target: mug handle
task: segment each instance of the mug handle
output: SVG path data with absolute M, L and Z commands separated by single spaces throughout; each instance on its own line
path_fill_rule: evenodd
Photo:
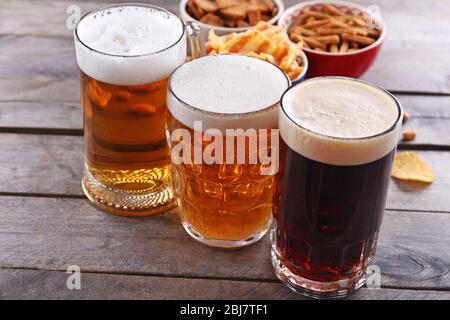
M 200 57 L 206 55 L 205 44 L 204 40 L 203 39 L 203 34 L 200 26 L 197 22 L 193 21 L 189 21 L 185 23 L 192 58 L 195 59 Z

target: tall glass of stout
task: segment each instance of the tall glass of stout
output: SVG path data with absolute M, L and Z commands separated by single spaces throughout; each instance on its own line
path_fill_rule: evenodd
M 277 277 L 296 292 L 315 298 L 334 298 L 347 296 L 363 285 L 365 281 L 367 267 L 373 258 L 384 211 L 391 167 L 398 140 L 402 116 L 402 109 L 398 101 L 388 92 L 365 82 L 348 78 L 324 77 L 310 79 L 289 89 L 282 97 L 279 121 L 281 141 L 280 146 L 280 170 L 276 180 L 274 207 L 274 224 L 271 232 L 272 246 L 272 261 Z
M 191 61 L 179 67 L 172 75 L 169 81 L 167 127 L 169 142 L 172 152 L 172 179 L 184 228 L 191 237 L 206 245 L 219 248 L 240 248 L 256 242 L 266 234 L 272 221 L 272 208 L 274 177 L 278 169 L 278 137 L 277 133 L 279 102 L 281 95 L 290 86 L 290 81 L 283 71 L 273 64 L 255 58 L 237 55 L 210 55 Z
M 168 76 L 186 60 L 186 27 L 178 17 L 164 9 L 146 4 L 117 4 L 92 11 L 82 18 L 76 28 L 74 35 L 77 61 L 81 76 L 81 94 L 84 113 L 85 167 L 82 182 L 83 189 L 88 198 L 97 206 L 106 211 L 117 214 L 133 216 L 141 216 L 159 213 L 174 206 L 175 202 L 170 184 L 169 165 L 170 161 L 169 152 L 165 137 L 164 118 L 166 107 L 166 95 Z

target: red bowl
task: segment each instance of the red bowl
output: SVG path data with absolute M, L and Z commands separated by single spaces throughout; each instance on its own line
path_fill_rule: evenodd
M 357 78 L 363 75 L 371 66 L 377 57 L 386 37 L 386 26 L 383 20 L 379 17 L 374 17 L 378 25 L 381 26 L 381 36 L 371 45 L 358 51 L 345 53 L 333 53 L 316 51 L 307 48 L 303 48 L 309 60 L 309 68 L 306 77 L 308 78 L 322 76 L 341 76 Z M 347 14 L 351 15 L 362 16 L 367 14 L 367 8 L 359 5 L 344 1 L 337 1 L 323 0 L 321 1 L 310 1 L 300 3 L 286 10 L 278 22 L 279 26 L 287 30 L 299 14 L 306 10 L 310 10 L 321 11 L 324 3 L 331 3 Z

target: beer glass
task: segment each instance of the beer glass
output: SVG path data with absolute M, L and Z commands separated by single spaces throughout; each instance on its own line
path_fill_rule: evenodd
M 288 77 L 275 65 L 258 59 L 237 55 L 212 55 L 193 60 L 179 67 L 172 75 L 169 81 L 167 125 L 168 136 L 172 160 L 172 179 L 184 228 L 190 236 L 206 245 L 221 248 L 237 248 L 249 245 L 263 237 L 271 223 L 274 175 L 278 168 L 278 151 L 277 122 L 280 96 L 291 85 Z
M 94 10 L 82 18 L 76 28 L 74 35 L 77 61 L 81 76 L 81 96 L 84 113 L 85 165 L 82 181 L 84 193 L 98 207 L 109 212 L 123 215 L 140 216 L 158 213 L 173 207 L 175 203 L 170 183 L 169 165 L 170 161 L 168 148 L 165 137 L 164 118 L 166 107 L 166 95 L 168 76 L 186 60 L 186 27 L 179 18 L 165 9 L 143 4 L 118 4 Z
M 402 109 L 398 101 L 388 92 L 365 82 L 348 78 L 325 77 L 310 79 L 289 89 L 282 97 L 279 121 L 281 141 L 280 146 L 280 168 L 276 181 L 274 205 L 274 223 L 271 231 L 272 247 L 272 261 L 277 277 L 295 291 L 316 298 L 334 298 L 347 296 L 364 284 L 366 277 L 366 270 L 375 253 L 379 231 L 384 211 L 391 167 L 399 136 L 402 116 Z

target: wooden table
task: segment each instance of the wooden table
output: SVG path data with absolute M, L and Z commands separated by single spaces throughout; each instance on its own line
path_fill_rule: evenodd
M 106 2 L 35 0 L 0 0 L 0 298 L 53 298 L 86 299 L 91 298 L 204 299 L 302 299 L 275 279 L 269 257 L 269 237 L 248 248 L 233 253 L 210 249 L 190 239 L 180 225 L 176 210 L 163 215 L 142 219 L 124 218 L 103 213 L 92 207 L 81 192 L 80 181 L 83 159 L 82 116 L 72 34 L 66 27 L 67 6 L 78 3 L 84 13 Z M 392 182 L 375 262 L 382 270 L 381 289 L 361 289 L 351 299 L 450 299 L 450 35 L 450 0 L 381 0 L 358 1 L 364 5 L 378 4 L 389 28 L 387 41 L 377 62 L 363 78 L 391 90 L 400 100 L 412 117 L 405 127 L 417 131 L 417 140 L 399 145 L 401 150 L 415 150 L 428 161 L 438 178 L 430 187 L 411 188 Z M 79 265 L 82 272 L 81 290 L 67 290 L 67 265 Z M 162 1 L 152 0 L 173 10 L 177 12 L 177 0 Z

